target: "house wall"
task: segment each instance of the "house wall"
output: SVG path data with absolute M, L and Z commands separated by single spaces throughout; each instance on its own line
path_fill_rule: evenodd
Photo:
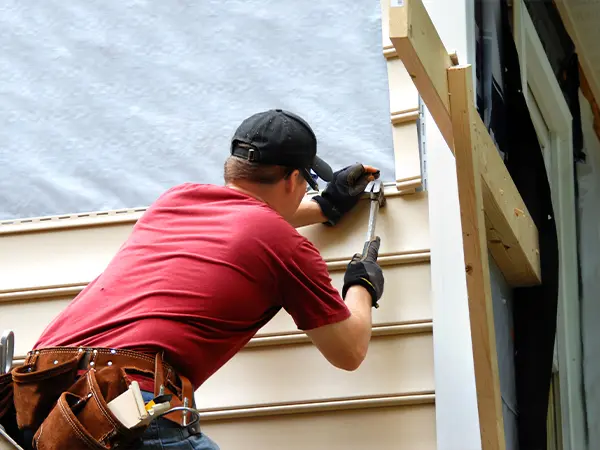
M 387 205 L 381 209 L 376 230 L 381 237 L 380 261 L 384 269 L 386 285 L 381 307 L 373 312 L 373 337 L 367 359 L 357 371 L 347 372 L 334 368 L 295 326 L 290 316 L 282 311 L 256 335 L 246 347 L 197 390 L 196 399 L 205 431 L 226 449 L 329 448 L 436 449 L 434 361 L 433 355 L 428 196 L 426 192 L 400 196 L 395 184 L 386 185 Z M 0 260 L 0 329 L 14 329 L 16 340 L 15 357 L 19 359 L 30 349 L 43 329 L 89 281 L 102 271 L 127 237 L 140 212 L 60 219 L 0 227 L 3 251 L 11 257 Z M 344 270 L 351 256 L 362 249 L 368 218 L 368 201 L 362 200 L 355 212 L 334 228 L 316 225 L 299 229 L 318 247 L 327 263 L 334 285 L 341 289 Z
M 589 103 L 580 91 L 581 118 L 586 161 L 576 163 L 576 172 L 578 188 L 578 206 L 577 211 L 581 284 L 581 322 L 583 353 L 583 378 L 587 419 L 588 449 L 600 448 L 600 345 L 600 329 L 597 324 L 600 313 L 600 261 L 598 257 L 600 246 L 600 142 L 593 128 L 593 117 Z
M 268 100 L 284 98 L 285 105 L 313 113 L 318 134 L 323 132 L 321 151 L 337 166 L 363 157 L 382 162 L 389 200 L 379 222 L 386 287 L 382 307 L 374 312 L 374 339 L 368 358 L 359 370 L 349 374 L 330 367 L 283 313 L 266 326 L 248 346 L 196 392 L 205 430 L 225 448 L 382 448 L 436 448 L 443 449 L 477 450 L 481 448 L 477 410 L 454 160 L 429 113 L 425 111 L 427 161 L 420 161 L 432 174 L 431 191 L 399 197 L 391 179 L 412 178 L 419 161 L 415 119 L 390 126 L 388 113 L 415 109 L 416 92 L 398 60 L 382 58 L 379 36 L 380 12 L 378 3 L 359 2 L 352 5 L 302 5 L 294 17 L 305 20 L 300 44 L 311 47 L 311 27 L 320 22 L 328 38 L 316 34 L 323 51 L 306 51 L 302 60 L 318 57 L 329 72 L 308 71 L 319 80 L 309 99 L 297 94 L 298 89 L 308 89 L 308 84 L 287 75 L 267 91 L 252 91 L 227 79 L 229 94 L 249 107 L 269 106 Z M 121 176 L 123 167 L 111 158 L 101 159 L 114 165 L 99 172 L 98 190 L 78 192 L 77 187 L 66 189 L 86 196 L 78 199 L 67 192 L 38 203 L 67 213 L 41 222 L 0 224 L 1 242 L 10 258 L 0 260 L 0 327 L 15 329 L 18 357 L 29 349 L 45 325 L 108 263 L 144 209 L 85 215 L 75 214 L 107 200 L 117 201 L 99 209 L 148 203 L 142 197 L 161 190 L 156 176 L 167 174 L 176 182 L 196 163 L 194 147 L 181 141 L 170 125 L 181 131 L 193 130 L 191 122 L 177 122 L 177 108 L 156 113 L 156 105 L 126 110 L 117 122 L 127 128 L 132 118 L 140 129 L 150 125 L 157 142 L 168 142 L 185 162 L 165 172 L 160 163 L 135 174 L 141 184 Z M 457 50 L 461 62 L 474 63 L 473 0 L 430 0 L 425 3 L 447 48 Z M 302 229 L 324 254 L 335 285 L 340 287 L 346 260 L 361 247 L 367 219 L 364 208 L 334 231 L 318 226 Z M 213 119 L 221 141 L 226 134 L 223 127 L 233 116 L 242 118 L 242 111 L 227 103 L 233 111 L 203 114 L 204 127 Z M 192 95 L 202 83 L 186 76 L 196 73 L 189 60 L 178 60 L 173 67 L 183 83 L 193 84 Z M 197 114 L 203 98 L 174 91 L 172 101 L 180 108 L 185 99 L 187 110 Z M 147 155 L 135 140 L 136 133 L 122 151 L 133 152 L 133 168 L 140 171 Z M 58 173 L 72 180 L 82 175 L 81 162 L 65 157 Z M 232 48 L 218 38 L 205 40 L 224 61 Z M 105 176 L 135 186 L 136 192 L 108 183 Z M 105 43 L 92 42 L 91 50 L 104 58 Z M 243 2 L 248 14 L 269 14 L 274 12 L 252 8 L 251 3 Z M 346 63 L 365 62 L 365 67 L 346 69 L 334 56 Z M 356 48 L 357 33 L 364 33 L 364 46 Z M 187 21 L 190 14 L 169 10 L 170 19 L 179 13 Z M 204 147 L 217 148 L 217 141 L 203 141 Z M 430 250 L 435 263 L 435 276 L 432 280 Z M 158 61 L 149 52 L 145 63 Z M 218 67 L 209 64 L 199 72 Z M 443 398 L 438 398 L 437 386 L 443 391 Z M 272 23 L 273 15 L 260 18 Z M 137 7 L 152 5 L 135 1 Z M 93 131 L 102 134 L 103 124 Z M 95 114 L 108 114 L 106 107 Z M 220 157 L 211 155 L 212 164 Z M 129 191 L 133 197 L 120 196 Z

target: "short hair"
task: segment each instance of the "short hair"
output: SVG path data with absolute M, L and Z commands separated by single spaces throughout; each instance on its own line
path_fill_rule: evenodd
M 294 168 L 277 165 L 258 164 L 235 156 L 229 156 L 224 164 L 224 179 L 225 183 L 230 183 L 238 181 L 243 181 L 262 184 L 274 184 L 287 177 L 293 172 Z

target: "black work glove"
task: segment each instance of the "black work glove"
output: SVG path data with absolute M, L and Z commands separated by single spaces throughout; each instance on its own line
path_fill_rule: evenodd
M 377 302 L 382 296 L 384 288 L 384 279 L 383 272 L 377 262 L 379 248 L 381 238 L 377 237 L 369 243 L 366 257 L 356 253 L 348 265 L 344 278 L 344 283 L 342 291 L 342 296 L 344 299 L 348 290 L 351 286 L 358 285 L 365 287 L 372 297 L 372 307 L 379 308 Z
M 327 185 L 322 194 L 312 198 L 319 204 L 324 216 L 329 220 L 324 224 L 332 226 L 336 224 L 342 217 L 356 205 L 369 182 L 369 176 L 372 175 L 375 179 L 379 178 L 379 172 L 371 173 L 366 171 L 362 164 L 357 163 L 346 167 L 334 173 L 332 180 Z

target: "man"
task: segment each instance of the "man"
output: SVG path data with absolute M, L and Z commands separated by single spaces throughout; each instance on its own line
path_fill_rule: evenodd
M 341 295 L 332 285 L 325 263 L 316 248 L 294 228 L 323 222 L 333 226 L 355 205 L 368 182 L 380 175 L 376 168 L 355 164 L 333 174 L 330 167 L 316 155 L 317 140 L 309 125 L 295 114 L 280 109 L 257 113 L 243 121 L 233 136 L 229 157 L 224 166 L 225 187 L 188 183 L 170 189 L 157 199 L 135 225 L 130 236 L 101 275 L 86 287 L 46 329 L 35 345 L 31 357 L 60 367 L 62 354 L 51 347 L 83 348 L 88 359 L 77 360 L 80 375 L 85 370 L 99 374 L 109 369 L 118 356 L 135 358 L 138 352 L 157 357 L 155 367 L 168 363 L 167 375 L 140 371 L 132 376 L 142 387 L 145 403 L 164 391 L 171 370 L 191 382 L 192 392 L 242 348 L 256 332 L 282 308 L 292 316 L 298 328 L 306 332 L 319 350 L 332 365 L 345 370 L 355 370 L 365 358 L 371 334 L 371 309 L 382 296 L 384 279 L 377 262 L 379 237 L 372 243 L 368 258 L 362 261 L 357 255 L 348 266 Z M 195 427 L 189 425 L 195 418 L 171 412 L 171 420 L 161 418 L 153 421 L 141 438 L 143 442 L 131 448 L 158 449 L 170 441 L 170 448 L 218 449 L 217 445 Z M 307 185 L 318 187 L 310 172 L 329 182 L 322 194 L 306 200 Z M 183 384 L 180 390 L 172 384 L 168 391 L 175 402 L 193 401 Z M 36 440 L 48 438 L 43 424 L 37 429 Z M 143 357 L 135 363 L 144 366 Z M 86 401 L 83 392 L 78 402 Z

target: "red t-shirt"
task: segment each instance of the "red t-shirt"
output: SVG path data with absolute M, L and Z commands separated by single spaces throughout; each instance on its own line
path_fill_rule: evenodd
M 315 247 L 283 218 L 266 204 L 238 191 L 222 186 L 187 183 L 172 188 L 159 197 L 136 223 L 131 234 L 101 275 L 91 282 L 48 326 L 34 347 L 61 346 L 87 346 L 123 348 L 152 353 L 164 349 L 165 359 L 198 387 L 247 343 L 250 338 L 282 308 L 290 314 L 300 330 L 307 330 L 346 319 L 350 313 L 337 290 L 333 287 L 324 261 Z

